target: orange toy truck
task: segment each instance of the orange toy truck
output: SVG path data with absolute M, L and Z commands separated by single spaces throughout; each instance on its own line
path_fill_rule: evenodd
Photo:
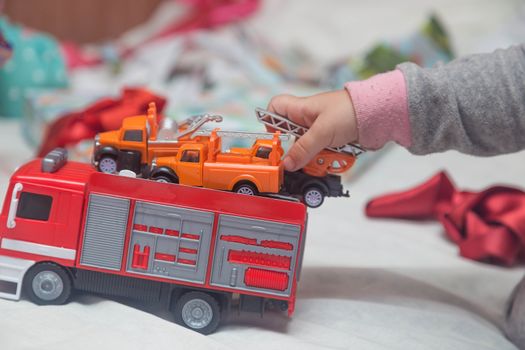
M 364 151 L 358 146 L 351 144 L 336 148 L 328 148 L 322 151 L 308 164 L 301 170 L 294 172 L 284 172 L 282 164 L 283 151 L 281 140 L 294 136 L 299 139 L 308 129 L 295 123 L 286 118 L 262 109 L 255 109 L 258 120 L 278 133 L 258 133 L 223 131 L 215 130 L 211 132 L 199 130 L 204 124 L 210 121 L 222 122 L 222 117 L 208 114 L 190 118 L 169 128 L 159 128 L 154 104 L 150 104 L 147 115 L 127 118 L 119 130 L 99 134 L 95 139 L 94 164 L 101 172 L 113 173 L 126 169 L 159 182 L 169 182 L 238 192 L 252 195 L 261 193 L 300 197 L 307 206 L 314 208 L 319 207 L 327 196 L 335 197 L 348 196 L 348 191 L 344 192 L 339 175 L 352 167 L 357 156 Z M 233 148 L 226 152 L 221 151 L 221 139 L 226 136 L 257 139 L 250 148 Z
M 131 170 L 138 174 L 142 174 L 149 166 L 155 157 L 175 155 L 182 145 L 188 143 L 198 143 L 207 140 L 206 136 L 193 137 L 193 133 L 199 129 L 206 123 L 212 121 L 219 122 L 223 120 L 221 116 L 206 114 L 189 118 L 180 123 L 164 129 L 159 128 L 155 104 L 151 102 L 147 115 L 129 117 L 124 120 L 120 129 L 101 133 L 96 136 L 93 158 L 93 164 L 100 171 L 106 173 L 115 173 L 124 169 Z M 162 135 L 167 133 L 172 135 Z
M 168 182 L 232 191 L 244 194 L 254 195 L 260 193 L 278 193 L 281 189 L 283 182 L 283 168 L 281 160 L 284 152 L 280 141 L 289 137 L 278 132 L 273 134 L 265 133 L 231 132 L 215 129 L 211 133 L 199 132 L 196 136 L 206 135 L 207 139 L 192 143 L 183 144 L 176 155 L 165 157 L 158 157 L 154 159 L 149 177 L 157 181 Z M 221 152 L 221 145 L 222 137 L 256 138 L 251 148 L 233 148 L 226 152 Z

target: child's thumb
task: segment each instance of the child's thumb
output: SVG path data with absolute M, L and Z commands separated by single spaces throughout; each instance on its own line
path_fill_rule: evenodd
M 326 134 L 326 130 L 319 126 L 319 123 L 314 123 L 309 130 L 294 143 L 285 156 L 283 162 L 285 169 L 289 171 L 295 171 L 302 168 L 323 149 L 328 146 L 328 138 Z

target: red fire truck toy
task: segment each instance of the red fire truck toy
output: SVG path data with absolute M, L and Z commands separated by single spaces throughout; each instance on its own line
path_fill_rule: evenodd
M 66 151 L 57 149 L 44 158 L 31 161 L 17 170 L 11 178 L 0 217 L 0 297 L 18 300 L 22 293 L 38 305 L 67 303 L 73 289 L 164 303 L 173 312 L 176 323 L 205 334 L 211 333 L 217 328 L 222 314 L 229 310 L 233 300 L 238 301 L 241 310 L 262 312 L 268 304 L 293 313 L 304 246 L 307 215 L 305 205 L 296 202 L 241 195 L 235 193 L 148 181 L 98 172 L 88 164 L 68 162 Z

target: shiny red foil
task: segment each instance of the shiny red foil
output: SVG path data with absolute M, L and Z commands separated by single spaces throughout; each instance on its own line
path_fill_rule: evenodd
M 166 99 L 156 95 L 149 91 L 141 88 L 125 88 L 120 98 L 105 98 L 100 100 L 83 110 L 69 113 L 60 117 L 51 124 L 47 130 L 42 143 L 38 151 L 37 156 L 42 157 L 52 150 L 57 147 L 62 147 L 71 146 L 83 140 L 94 138 L 97 133 L 101 132 L 119 129 L 124 118 L 139 115 L 146 114 L 149 102 L 156 102 L 157 112 L 161 113 L 166 103 Z
M 525 249 L 525 192 L 515 188 L 503 186 L 495 186 L 479 192 L 458 191 L 445 172 L 440 172 L 424 183 L 406 191 L 384 195 L 371 200 L 366 206 L 366 215 L 370 217 L 415 220 L 426 220 L 433 219 L 441 222 L 449 238 L 458 245 L 461 256 L 475 260 L 510 266 L 517 262 Z

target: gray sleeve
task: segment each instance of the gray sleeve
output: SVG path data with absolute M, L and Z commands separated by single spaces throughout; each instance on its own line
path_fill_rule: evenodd
M 407 83 L 408 104 L 412 137 L 412 143 L 408 150 L 415 154 L 425 154 L 453 149 L 465 153 L 483 156 L 488 156 L 519 151 L 525 148 L 525 44 L 487 54 L 481 54 L 469 56 L 452 61 L 448 64 L 429 69 L 424 69 L 412 63 L 405 63 L 398 66 L 403 72 Z

